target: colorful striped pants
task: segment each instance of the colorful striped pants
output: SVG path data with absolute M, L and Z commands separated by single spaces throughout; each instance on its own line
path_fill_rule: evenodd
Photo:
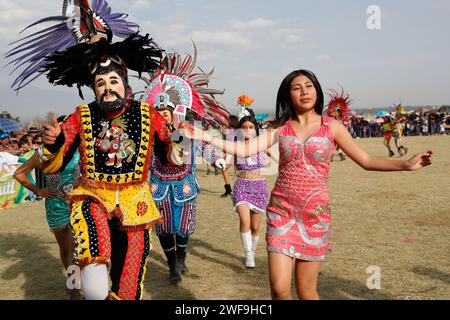
M 71 208 L 71 224 L 75 233 L 77 244 L 77 254 L 80 268 L 92 263 L 104 263 L 110 265 L 110 275 L 112 282 L 111 292 L 114 297 L 126 300 L 138 300 L 142 299 L 143 293 L 143 282 L 145 275 L 147 258 L 151 248 L 150 229 L 121 227 L 120 220 L 116 217 L 108 220 L 108 213 L 103 206 L 91 198 L 85 200 L 73 202 Z

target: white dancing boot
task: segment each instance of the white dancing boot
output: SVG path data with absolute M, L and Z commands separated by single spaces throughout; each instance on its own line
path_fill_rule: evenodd
M 252 245 L 253 259 L 256 255 L 256 251 L 260 237 L 259 235 L 257 236 L 252 236 Z
M 249 231 L 245 233 L 241 233 L 241 238 L 245 254 L 245 266 L 248 268 L 254 268 L 255 266 L 254 256 L 255 256 L 253 251 L 252 250 L 252 240 L 251 231 Z

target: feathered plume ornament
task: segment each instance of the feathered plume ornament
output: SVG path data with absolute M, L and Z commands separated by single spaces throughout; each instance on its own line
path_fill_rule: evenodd
M 352 100 L 349 98 L 349 94 L 345 93 L 343 88 L 341 86 L 341 91 L 339 92 L 333 89 L 330 89 L 328 95 L 330 98 L 326 112 L 328 116 L 332 117 L 344 123 L 347 122 L 350 111 L 349 105 L 350 105 Z
M 254 100 L 249 96 L 247 95 L 241 95 L 240 97 L 239 95 L 237 102 L 238 104 L 241 108 L 241 110 L 238 116 L 239 120 L 246 116 L 254 116 L 254 112 L 253 111 L 250 107 L 252 104 Z
M 88 0 L 63 0 L 63 8 L 61 16 L 52 16 L 41 19 L 26 27 L 21 33 L 35 26 L 41 26 L 42 29 L 11 43 L 14 47 L 5 54 L 5 58 L 12 59 L 7 65 L 12 65 L 13 69 L 10 74 L 11 74 L 21 69 L 20 73 L 14 81 L 11 86 L 16 92 L 40 76 L 42 72 L 50 62 L 45 58 L 55 52 L 60 52 L 79 43 L 87 43 L 92 42 L 101 38 L 105 38 L 110 43 L 113 35 L 123 38 L 127 38 L 139 32 L 139 26 L 135 23 L 126 21 L 127 14 L 121 13 L 113 13 L 110 6 L 106 0 L 93 0 L 91 7 Z M 54 23 L 53 25 L 44 28 L 43 24 Z M 82 61 L 76 61 L 77 64 Z
M 214 69 L 207 73 L 199 68 L 200 72 L 193 72 L 197 62 L 197 49 L 193 42 L 194 50 L 194 55 L 185 54 L 184 59 L 179 53 L 175 52 L 166 54 L 163 58 L 160 67 L 150 74 L 149 78 L 141 77 L 148 85 L 142 99 L 160 109 L 160 103 L 174 107 L 174 115 L 177 115 L 184 119 L 187 109 L 191 109 L 202 119 L 216 123 L 219 127 L 228 127 L 228 119 L 230 115 L 225 106 L 216 99 L 214 95 L 220 95 L 224 93 L 224 90 L 213 89 L 208 87 L 209 83 L 214 71 Z M 175 89 L 179 94 L 174 94 Z
M 238 99 L 237 103 L 242 107 L 249 107 L 253 102 L 254 101 L 250 96 L 246 95 L 242 95 L 238 97 Z

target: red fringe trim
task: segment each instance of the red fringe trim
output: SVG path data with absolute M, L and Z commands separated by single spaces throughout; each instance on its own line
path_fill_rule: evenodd
M 87 265 L 94 263 L 106 264 L 109 269 L 110 264 L 109 259 L 104 257 L 87 257 L 89 258 L 84 258 L 79 261 L 79 267 L 82 268 L 86 266 Z
M 76 185 L 77 187 L 80 185 L 85 186 L 90 188 L 94 188 L 112 190 L 121 190 L 132 185 L 137 185 L 147 183 L 147 179 L 138 180 L 127 182 L 122 183 L 110 182 L 87 179 L 82 177 L 80 178 L 79 178 Z
M 146 157 L 145 163 L 142 176 L 144 181 L 148 181 L 148 176 L 150 165 L 150 158 L 153 153 L 153 151 L 155 140 L 154 142 L 155 128 L 154 122 L 155 120 L 155 112 L 158 112 L 154 110 L 153 106 L 148 105 L 150 122 L 149 140 L 148 147 L 148 151 Z

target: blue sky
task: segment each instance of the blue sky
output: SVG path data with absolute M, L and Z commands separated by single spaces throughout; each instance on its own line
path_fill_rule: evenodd
M 242 92 L 254 97 L 254 111 L 259 112 L 273 112 L 278 86 L 286 74 L 295 69 L 303 68 L 312 70 L 316 74 L 324 89 L 338 88 L 339 84 L 352 96 L 354 109 L 389 106 L 400 101 L 407 105 L 438 105 L 450 103 L 450 44 L 449 40 L 450 22 L 450 1 L 443 0 L 423 1 L 366 1 L 362 0 L 326 1 L 252 1 L 213 1 L 109 0 L 114 12 L 128 12 L 130 20 L 139 23 L 143 31 L 148 33 L 165 49 L 192 53 L 191 38 L 196 44 L 199 56 L 198 64 L 205 70 L 215 69 L 215 75 L 210 84 L 212 88 L 225 89 L 225 94 L 218 98 L 227 105 L 232 113 L 237 113 L 236 99 Z M 51 87 L 43 77 L 25 88 L 17 96 L 9 87 L 13 78 L 8 75 L 8 69 L 0 69 L 0 110 L 5 110 L 26 120 L 43 115 L 50 111 L 60 114 L 71 112 L 81 101 L 75 88 Z M 23 0 L 0 0 L 0 48 L 2 55 L 7 51 L 7 44 L 17 38 L 17 31 L 40 17 L 59 14 L 62 1 L 36 0 L 32 2 Z M 366 23 L 369 15 L 366 11 L 369 5 L 377 5 L 381 11 L 381 30 L 368 30 Z M 136 92 L 143 85 L 137 81 L 132 84 Z M 92 98 L 89 89 L 84 89 L 87 102 Z

